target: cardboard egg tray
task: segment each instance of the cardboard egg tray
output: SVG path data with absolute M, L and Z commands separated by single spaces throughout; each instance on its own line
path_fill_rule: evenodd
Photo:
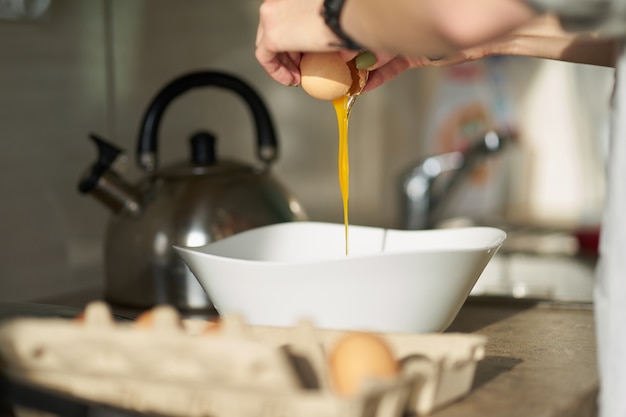
M 379 334 L 391 348 L 400 364 L 399 376 L 392 381 L 366 380 L 357 394 L 349 397 L 337 395 L 333 387 L 326 354 L 345 332 L 317 328 L 306 322 L 291 328 L 249 326 L 234 317 L 223 317 L 218 327 L 199 320 L 181 320 L 175 309 L 165 306 L 154 308 L 150 326 L 139 327 L 137 323 L 115 322 L 107 304 L 95 301 L 87 307 L 81 320 L 50 318 L 16 318 L 0 324 L 0 361 L 4 372 L 12 378 L 83 399 L 135 412 L 172 416 L 253 417 L 263 416 L 322 417 L 401 417 L 407 410 L 421 416 L 463 397 L 470 391 L 477 362 L 484 357 L 485 337 L 464 334 Z

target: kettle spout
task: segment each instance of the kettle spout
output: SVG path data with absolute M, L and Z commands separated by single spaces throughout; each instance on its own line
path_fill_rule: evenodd
M 141 213 L 142 209 L 140 202 L 139 193 L 130 185 L 118 175 L 114 168 L 117 165 L 124 162 L 127 158 L 121 149 L 94 134 L 89 135 L 96 145 L 98 153 L 98 158 L 87 170 L 80 180 L 78 187 L 80 193 L 85 194 L 90 194 L 115 213 L 124 212 L 134 217 L 138 217 Z

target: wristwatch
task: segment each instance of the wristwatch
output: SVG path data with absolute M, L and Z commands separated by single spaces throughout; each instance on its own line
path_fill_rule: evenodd
M 345 0 L 324 0 L 323 5 L 322 16 L 326 24 L 331 30 L 342 42 L 336 46 L 353 50 L 362 50 L 363 48 L 345 33 L 340 26 L 340 15 L 345 2 Z

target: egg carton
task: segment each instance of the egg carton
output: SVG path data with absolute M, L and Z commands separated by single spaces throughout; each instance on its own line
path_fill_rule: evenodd
M 222 318 L 219 326 L 198 320 L 182 320 L 173 308 L 166 306 L 154 308 L 149 326 L 114 320 L 108 305 L 95 301 L 86 307 L 82 319 L 38 318 L 16 318 L 0 324 L 0 357 L 4 372 L 12 378 L 83 399 L 135 412 L 177 417 L 211 416 L 216 417 L 366 417 L 401 417 L 407 410 L 421 416 L 463 397 L 470 391 L 477 363 L 484 357 L 485 337 L 465 334 L 400 334 L 378 333 L 387 343 L 397 359 L 400 371 L 394 380 L 365 380 L 358 393 L 349 397 L 336 394 L 331 377 L 327 354 L 346 332 L 317 328 L 305 320 L 294 328 L 248 326 L 235 316 Z

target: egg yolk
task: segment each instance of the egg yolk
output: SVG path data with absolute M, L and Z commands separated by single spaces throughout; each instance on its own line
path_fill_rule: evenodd
M 338 176 L 343 206 L 343 216 L 345 231 L 345 250 L 347 256 L 348 254 L 349 245 L 348 226 L 348 211 L 349 189 L 349 169 L 348 146 L 348 119 L 349 121 L 348 104 L 349 96 L 346 95 L 333 100 L 333 104 L 337 116 L 339 136 L 338 165 Z

